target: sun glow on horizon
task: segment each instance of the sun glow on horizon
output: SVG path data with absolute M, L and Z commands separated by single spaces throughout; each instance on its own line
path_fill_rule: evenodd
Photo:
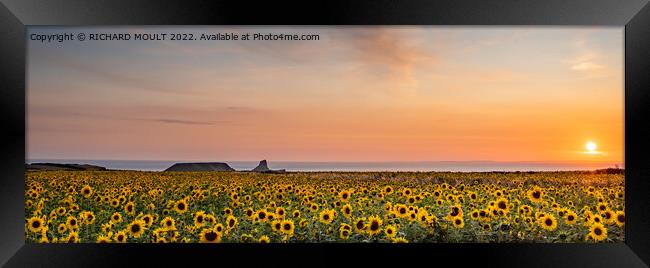
M 598 146 L 595 142 L 591 141 L 588 141 L 585 145 L 585 151 L 582 153 L 594 155 L 601 154 L 603 154 L 599 151 L 597 151 L 598 147 Z

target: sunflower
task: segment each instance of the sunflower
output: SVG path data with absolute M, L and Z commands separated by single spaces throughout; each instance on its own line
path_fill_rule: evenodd
M 365 232 L 366 226 L 366 222 L 365 218 L 359 218 L 355 221 L 354 228 L 357 233 L 361 233 Z
M 247 208 L 245 211 L 245 215 L 248 217 L 246 218 L 253 219 L 255 211 L 251 208 Z
M 615 224 L 616 221 L 615 216 L 615 212 L 609 209 L 608 209 L 601 213 L 601 214 L 605 223 L 611 225 Z
M 394 243 L 406 243 L 410 242 L 405 238 L 403 237 L 399 237 L 391 239 L 391 242 Z
M 120 205 L 120 201 L 117 199 L 113 199 L 111 202 L 111 206 L 114 208 L 116 208 Z
M 335 212 L 332 210 L 326 209 L 322 211 L 321 211 L 319 215 L 319 220 L 321 223 L 328 224 L 332 223 L 332 222 L 334 219 Z
M 91 211 L 85 211 L 79 215 L 84 224 L 89 225 L 94 224 L 95 220 L 95 216 L 93 212 Z
M 226 223 L 228 227 L 228 229 L 232 229 L 233 228 L 237 225 L 238 221 L 237 218 L 231 215 L 229 215 L 226 220 Z
M 288 219 L 282 221 L 282 233 L 283 233 L 289 236 L 293 235 L 295 227 L 293 221 Z
M 205 223 L 206 222 L 212 224 L 216 222 L 216 219 L 214 215 L 210 214 L 204 214 Z
M 479 219 L 479 215 L 480 215 L 479 211 L 475 209 L 476 210 L 474 210 L 470 213 L 470 217 L 472 220 L 476 220 Z
M 497 199 L 495 203 L 496 208 L 502 211 L 507 214 L 508 212 L 508 200 L 505 198 L 501 197 Z
M 350 191 L 344 190 L 345 191 L 341 191 L 338 196 L 339 196 L 340 200 L 343 202 L 347 202 L 351 196 L 351 195 Z
M 226 207 L 223 211 L 224 215 L 232 215 L 233 211 L 231 208 Z
M 180 199 L 182 200 L 177 201 L 175 205 L 174 206 L 174 210 L 177 212 L 175 213 L 181 214 L 185 213 L 188 209 L 188 205 L 186 200 L 184 199 Z
M 38 217 L 31 217 L 27 222 L 27 226 L 29 230 L 35 233 L 37 233 L 41 231 L 43 227 L 43 224 L 44 220 Z
M 292 214 L 294 218 L 299 218 L 301 215 L 300 211 L 298 210 L 294 210 Z
M 390 186 L 386 186 L 383 190 L 383 191 L 385 195 L 389 195 L 389 194 L 393 193 L 393 188 Z
M 591 218 L 590 222 L 591 224 L 596 223 L 602 223 L 603 221 L 603 220 L 602 216 L 598 215 L 593 215 Z
M 370 235 L 375 235 L 381 232 L 381 226 L 383 222 L 378 216 L 370 216 L 368 219 L 369 225 L 368 223 L 367 229 L 367 233 Z
M 603 203 L 599 203 L 596 207 L 597 211 L 601 213 L 602 213 L 608 210 L 608 208 L 607 204 Z
M 261 209 L 256 212 L 256 217 L 258 220 L 263 222 L 267 220 L 267 216 L 268 214 L 265 209 Z
M 214 230 L 220 233 L 222 233 L 224 230 L 224 226 L 220 223 L 219 223 L 214 226 Z
M 270 243 L 270 238 L 268 236 L 264 235 L 260 237 L 258 241 L 260 243 Z
M 114 224 L 118 223 L 122 221 L 122 217 L 120 213 L 118 212 L 116 212 L 111 215 L 111 217 L 110 222 Z
M 396 235 L 397 229 L 394 225 L 388 225 L 384 230 L 385 235 L 389 238 L 393 238 Z
M 99 235 L 96 241 L 96 243 L 111 243 L 111 239 L 110 236 Z
M 460 229 L 464 228 L 465 223 L 462 217 L 455 217 L 451 220 L 454 227 Z
M 345 223 L 342 223 L 340 227 L 339 226 L 339 230 L 345 230 L 352 231 L 352 227 L 349 225 Z
M 557 221 L 553 215 L 549 214 L 545 214 L 545 215 L 539 218 L 538 223 L 542 228 L 548 231 L 554 231 L 557 227 Z
M 62 223 L 58 225 L 57 230 L 59 234 L 62 234 L 66 232 L 68 228 L 67 228 L 66 224 Z
M 68 216 L 67 221 L 66 219 L 66 224 L 68 228 L 72 230 L 76 230 L 79 226 L 79 223 L 75 216 Z
M 60 216 L 64 216 L 65 215 L 67 211 L 66 212 L 66 208 L 62 207 L 60 207 L 56 209 L 56 214 Z
M 578 215 L 572 211 L 568 211 L 564 217 L 565 219 L 565 223 L 569 225 L 572 225 L 576 223 L 578 218 Z
M 203 211 L 199 211 L 195 213 L 193 218 L 194 222 L 194 225 L 197 227 L 202 227 L 205 223 L 205 218 L 204 216 L 205 212 Z
M 135 213 L 135 204 L 133 202 L 129 202 L 124 206 L 124 210 L 126 214 L 130 215 L 134 215 Z
M 602 223 L 594 223 L 589 229 L 589 234 L 588 236 L 595 240 L 594 241 L 598 242 L 602 241 L 607 238 L 607 230 Z
M 200 236 L 200 242 L 203 243 L 217 243 L 221 241 L 222 236 L 220 232 L 218 232 L 211 228 L 210 229 L 206 228 L 201 231 Z
M 275 214 L 280 218 L 284 218 L 284 217 L 286 213 L 285 209 L 282 207 L 277 207 L 275 211 Z
M 458 217 L 463 217 L 463 213 L 462 208 L 459 204 L 456 204 L 451 207 L 450 211 L 447 216 L 447 219 L 451 220 Z
M 406 206 L 401 204 L 398 204 L 394 206 L 396 216 L 403 218 L 408 216 L 408 212 L 409 212 L 407 207 Z
M 537 186 L 535 186 L 527 192 L 527 195 L 530 201 L 534 203 L 540 203 L 544 194 L 543 190 L 539 187 Z
M 349 218 L 351 218 L 352 214 L 352 208 L 348 203 L 341 208 L 341 211 L 344 217 Z
M 91 197 L 93 192 L 91 187 L 88 185 L 86 185 L 82 188 L 81 193 L 85 198 L 89 198 Z
M 70 232 L 66 239 L 66 242 L 69 243 L 79 243 L 80 241 L 80 240 L 79 236 L 77 232 L 73 231 L 74 232 Z
M 625 223 L 625 212 L 623 211 L 617 211 L 614 217 L 616 225 L 620 227 L 624 227 Z
M 140 218 L 144 223 L 146 228 L 147 227 L 150 226 L 153 221 L 153 217 L 149 214 L 146 214 L 144 215 Z
M 145 227 L 143 226 L 145 225 L 144 221 L 140 220 L 135 220 L 127 226 L 127 230 L 130 236 L 137 238 L 141 237 L 141 236 L 144 232 Z
M 280 220 L 275 220 L 273 221 L 272 221 L 271 225 L 273 230 L 277 232 L 281 232 L 282 230 L 282 221 Z
M 168 216 L 169 217 L 165 217 L 160 223 L 161 228 L 166 231 L 175 229 L 175 223 L 174 219 Z
M 490 224 L 484 223 L 486 224 L 482 224 L 482 228 L 483 230 L 488 232 L 492 230 L 492 226 Z

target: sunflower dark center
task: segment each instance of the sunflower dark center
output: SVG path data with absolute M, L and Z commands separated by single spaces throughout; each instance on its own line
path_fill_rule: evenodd
M 572 215 L 570 215 L 566 218 L 570 221 L 573 221 L 574 220 L 574 216 Z
M 618 221 L 622 223 L 625 222 L 625 216 L 623 215 L 618 215 L 617 218 Z
M 141 227 L 137 224 L 135 224 L 131 226 L 131 231 L 134 233 L 136 233 L 140 231 L 141 229 Z
M 183 203 L 179 203 L 177 207 L 179 208 L 177 209 L 184 210 L 185 208 L 185 204 Z
M 600 235 L 604 232 L 599 228 L 595 228 L 594 230 L 594 234 L 599 235 Z
M 545 224 L 548 226 L 552 226 L 553 222 L 550 218 L 548 218 L 545 220 Z
M 217 233 L 216 233 L 212 231 L 205 233 L 205 239 L 209 241 L 215 241 L 217 237 Z
M 284 230 L 288 230 L 287 231 L 291 229 L 291 225 L 289 224 L 284 224 L 283 226 Z
M 533 197 L 536 199 L 540 198 L 541 194 L 540 192 L 536 191 L 534 192 L 533 193 Z
M 499 208 L 502 209 L 506 209 L 506 205 L 505 202 L 499 202 L 498 205 Z
M 451 213 L 449 214 L 452 216 L 456 216 L 460 213 L 459 212 L 457 208 L 453 208 Z
M 363 221 L 358 221 L 356 225 L 357 229 L 363 229 L 364 225 Z
M 39 221 L 35 221 L 32 223 L 32 227 L 35 228 L 37 228 L 41 226 L 40 222 Z
M 375 221 L 373 221 L 370 226 L 370 229 L 373 231 L 375 231 L 379 229 L 379 223 Z

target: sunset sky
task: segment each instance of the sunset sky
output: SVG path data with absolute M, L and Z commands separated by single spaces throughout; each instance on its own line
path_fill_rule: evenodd
M 204 33 L 228 32 L 321 34 L 319 41 L 109 41 L 49 43 L 28 40 L 27 129 L 27 157 L 32 159 L 95 159 L 217 161 L 238 160 L 312 161 L 600 161 L 624 163 L 624 139 L 623 28 L 594 27 L 410 27 L 263 27 L 219 28 L 215 27 L 161 28 L 74 28 L 30 27 L 29 33 L 93 32 Z M 588 141 L 598 146 L 593 152 L 586 151 Z

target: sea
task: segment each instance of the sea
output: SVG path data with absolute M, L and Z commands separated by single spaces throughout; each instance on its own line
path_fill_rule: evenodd
M 478 172 L 503 171 L 507 172 L 518 171 L 557 171 L 590 170 L 609 168 L 624 168 L 623 163 L 601 162 L 511 162 L 487 161 L 430 161 L 408 162 L 313 162 L 279 161 L 266 160 L 270 169 L 284 169 L 288 171 L 421 171 Z M 90 160 L 68 159 L 28 159 L 26 163 L 53 163 L 76 164 L 90 164 L 118 170 L 162 171 L 176 163 L 191 162 L 225 162 L 236 170 L 250 170 L 258 165 L 260 161 L 232 161 L 214 160 L 198 161 L 170 160 L 166 161 L 150 160 Z

